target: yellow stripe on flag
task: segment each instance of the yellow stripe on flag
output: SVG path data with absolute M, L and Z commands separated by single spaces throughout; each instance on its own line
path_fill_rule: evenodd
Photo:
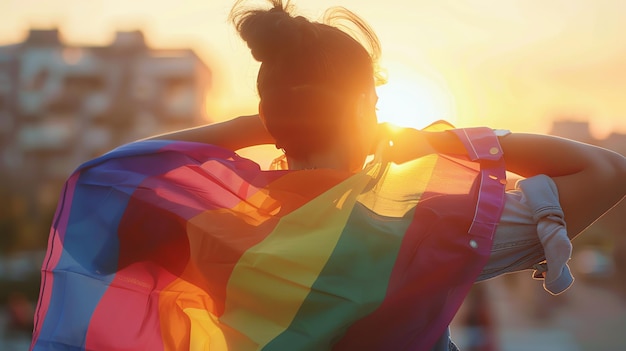
M 218 323 L 217 317 L 211 314 L 206 309 L 188 308 L 183 311 L 189 316 L 191 322 L 190 335 L 190 341 L 189 350 L 192 351 L 228 350 L 229 349 L 223 332 Z
M 351 177 L 282 218 L 271 234 L 262 242 L 245 252 L 234 269 L 228 284 L 225 312 L 219 321 L 248 336 L 251 342 L 228 340 L 242 346 L 239 350 L 258 350 L 288 328 L 334 249 L 358 196 L 372 178 L 363 172 Z M 333 208 L 327 205 L 334 202 Z M 242 347 L 255 344 L 255 347 Z
M 373 212 L 379 215 L 396 218 L 401 218 L 408 212 L 413 209 L 420 200 L 431 179 L 436 164 L 438 159 L 437 155 L 433 154 L 399 165 L 391 163 L 386 164 L 382 170 L 371 170 L 373 177 L 377 171 L 383 173 L 373 188 L 359 196 L 358 201 Z

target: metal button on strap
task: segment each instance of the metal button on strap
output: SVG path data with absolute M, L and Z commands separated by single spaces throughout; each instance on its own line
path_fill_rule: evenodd
M 469 242 L 469 245 L 473 248 L 475 249 L 478 248 L 478 243 L 473 239 L 472 238 Z
M 493 148 L 490 148 L 489 152 L 491 155 L 495 155 L 499 153 L 499 148 L 495 147 L 491 147 Z

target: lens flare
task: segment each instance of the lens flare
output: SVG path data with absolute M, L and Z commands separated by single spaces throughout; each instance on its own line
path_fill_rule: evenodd
M 377 106 L 379 121 L 391 123 L 395 125 L 404 127 L 423 128 L 438 120 L 445 120 L 451 123 L 455 123 L 456 111 L 454 99 L 442 79 L 431 72 L 425 73 L 415 68 L 399 63 L 391 62 L 385 66 L 388 72 L 388 83 L 376 88 L 379 99 Z

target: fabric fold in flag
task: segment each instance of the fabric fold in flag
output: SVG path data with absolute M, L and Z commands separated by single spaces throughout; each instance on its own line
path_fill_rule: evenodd
M 168 141 L 143 141 L 126 145 L 79 167 L 66 182 L 50 233 L 48 250 L 42 269 L 42 281 L 31 350 L 286 350 L 355 350 L 367 345 L 370 350 L 427 350 L 444 331 L 488 257 L 491 234 L 467 232 L 475 219 L 496 223 L 501 213 L 476 213 L 479 196 L 501 206 L 504 187 L 485 186 L 485 167 L 504 178 L 504 166 L 494 167 L 493 154 L 487 162 L 434 154 L 399 165 L 375 161 L 357 174 L 324 169 L 296 171 L 267 171 L 233 152 L 205 144 Z M 479 141 L 498 144 L 496 137 L 483 130 Z

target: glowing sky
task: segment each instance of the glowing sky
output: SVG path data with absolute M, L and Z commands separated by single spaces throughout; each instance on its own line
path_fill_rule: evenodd
M 452 119 L 459 126 L 484 125 L 521 131 L 546 132 L 553 117 L 568 117 L 579 120 L 589 119 L 594 132 L 600 136 L 611 130 L 626 133 L 626 41 L 622 38 L 626 30 L 626 2 L 614 0 L 562 0 L 540 1 L 516 0 L 393 0 L 379 1 L 347 0 L 297 0 L 293 3 L 308 17 L 319 18 L 325 8 L 334 5 L 347 7 L 366 19 L 378 34 L 383 45 L 383 64 L 389 71 L 390 90 L 393 96 L 406 95 L 407 103 L 393 101 L 390 114 L 405 112 L 421 124 L 440 118 Z M 44 28 L 59 27 L 66 42 L 74 44 L 109 44 L 116 30 L 142 29 L 152 47 L 193 47 L 215 72 L 215 89 L 209 96 L 209 113 L 217 120 L 256 111 L 254 81 L 257 67 L 246 48 L 226 21 L 232 0 L 0 0 L 0 45 L 22 41 L 30 27 Z

